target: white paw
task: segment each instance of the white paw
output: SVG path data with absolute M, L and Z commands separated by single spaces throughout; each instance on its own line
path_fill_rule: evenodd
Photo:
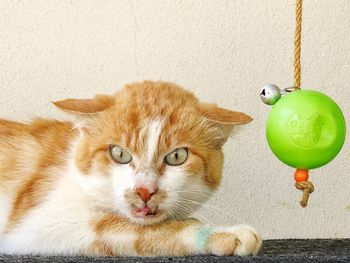
M 229 229 L 229 231 L 237 236 L 237 245 L 234 252 L 235 255 L 243 256 L 248 255 L 256 255 L 258 252 L 262 244 L 262 241 L 261 237 L 254 228 L 248 225 L 238 225 Z
M 208 244 L 208 248 L 210 253 L 221 256 L 226 255 L 226 256 L 231 255 L 245 256 L 248 255 L 256 255 L 258 252 L 262 244 L 262 240 L 260 236 L 254 228 L 250 226 L 246 225 L 237 225 L 237 226 L 219 229 L 218 229 L 210 236 Z

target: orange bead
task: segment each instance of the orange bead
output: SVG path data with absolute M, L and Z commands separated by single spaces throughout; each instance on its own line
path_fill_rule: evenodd
M 296 182 L 300 182 L 307 181 L 309 176 L 308 171 L 308 170 L 301 169 L 297 169 L 295 172 L 294 177 Z

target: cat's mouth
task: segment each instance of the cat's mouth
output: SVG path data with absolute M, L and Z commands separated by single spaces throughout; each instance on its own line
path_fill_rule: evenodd
M 143 218 L 153 218 L 159 216 L 164 212 L 160 210 L 159 211 L 158 206 L 154 209 L 149 208 L 151 207 L 146 206 L 142 208 L 135 208 L 132 210 L 132 214 L 134 217 Z

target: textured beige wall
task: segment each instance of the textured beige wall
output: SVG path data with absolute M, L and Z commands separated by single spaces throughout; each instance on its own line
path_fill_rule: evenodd
M 292 177 L 293 170 L 280 163 L 270 152 L 265 140 L 264 125 L 270 108 L 260 102 L 258 91 L 263 84 L 272 82 L 284 87 L 292 85 L 293 76 L 292 47 L 294 24 L 294 0 L 225 0 L 207 1 L 171 0 L 142 1 L 58 0 L 14 1 L 0 0 L 0 116 L 20 120 L 27 120 L 36 116 L 62 118 L 63 114 L 50 105 L 50 101 L 70 97 L 89 97 L 97 93 L 112 93 L 128 82 L 147 79 L 168 80 L 178 83 L 192 90 L 203 100 L 218 103 L 223 106 L 241 110 L 254 116 L 255 120 L 225 146 L 226 160 L 223 186 L 208 207 L 199 212 L 208 221 L 223 224 L 246 222 L 256 226 L 265 238 L 307 237 L 311 238 L 350 237 L 350 158 L 349 143 L 348 139 L 340 155 L 326 167 L 313 171 L 311 178 L 316 186 L 308 208 L 303 209 L 297 204 L 301 194 L 294 189 Z M 303 86 L 324 91 L 338 102 L 349 121 L 350 107 L 350 0 L 309 0 L 304 3 L 304 29 L 302 61 L 303 65 Z

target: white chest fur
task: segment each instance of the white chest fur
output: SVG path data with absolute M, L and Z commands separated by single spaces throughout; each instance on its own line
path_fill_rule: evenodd
M 58 183 L 57 187 L 49 194 L 45 202 L 34 209 L 30 210 L 21 224 L 8 234 L 3 234 L 0 240 L 0 252 L 7 253 L 20 253 L 63 254 L 75 254 L 85 249 L 93 242 L 95 235 L 89 226 L 91 216 L 88 201 L 81 191 L 70 179 L 62 178 Z M 3 224 L 3 216 L 0 216 L 0 223 Z M 1 212 L 4 211 L 3 206 L 3 200 L 1 206 Z

